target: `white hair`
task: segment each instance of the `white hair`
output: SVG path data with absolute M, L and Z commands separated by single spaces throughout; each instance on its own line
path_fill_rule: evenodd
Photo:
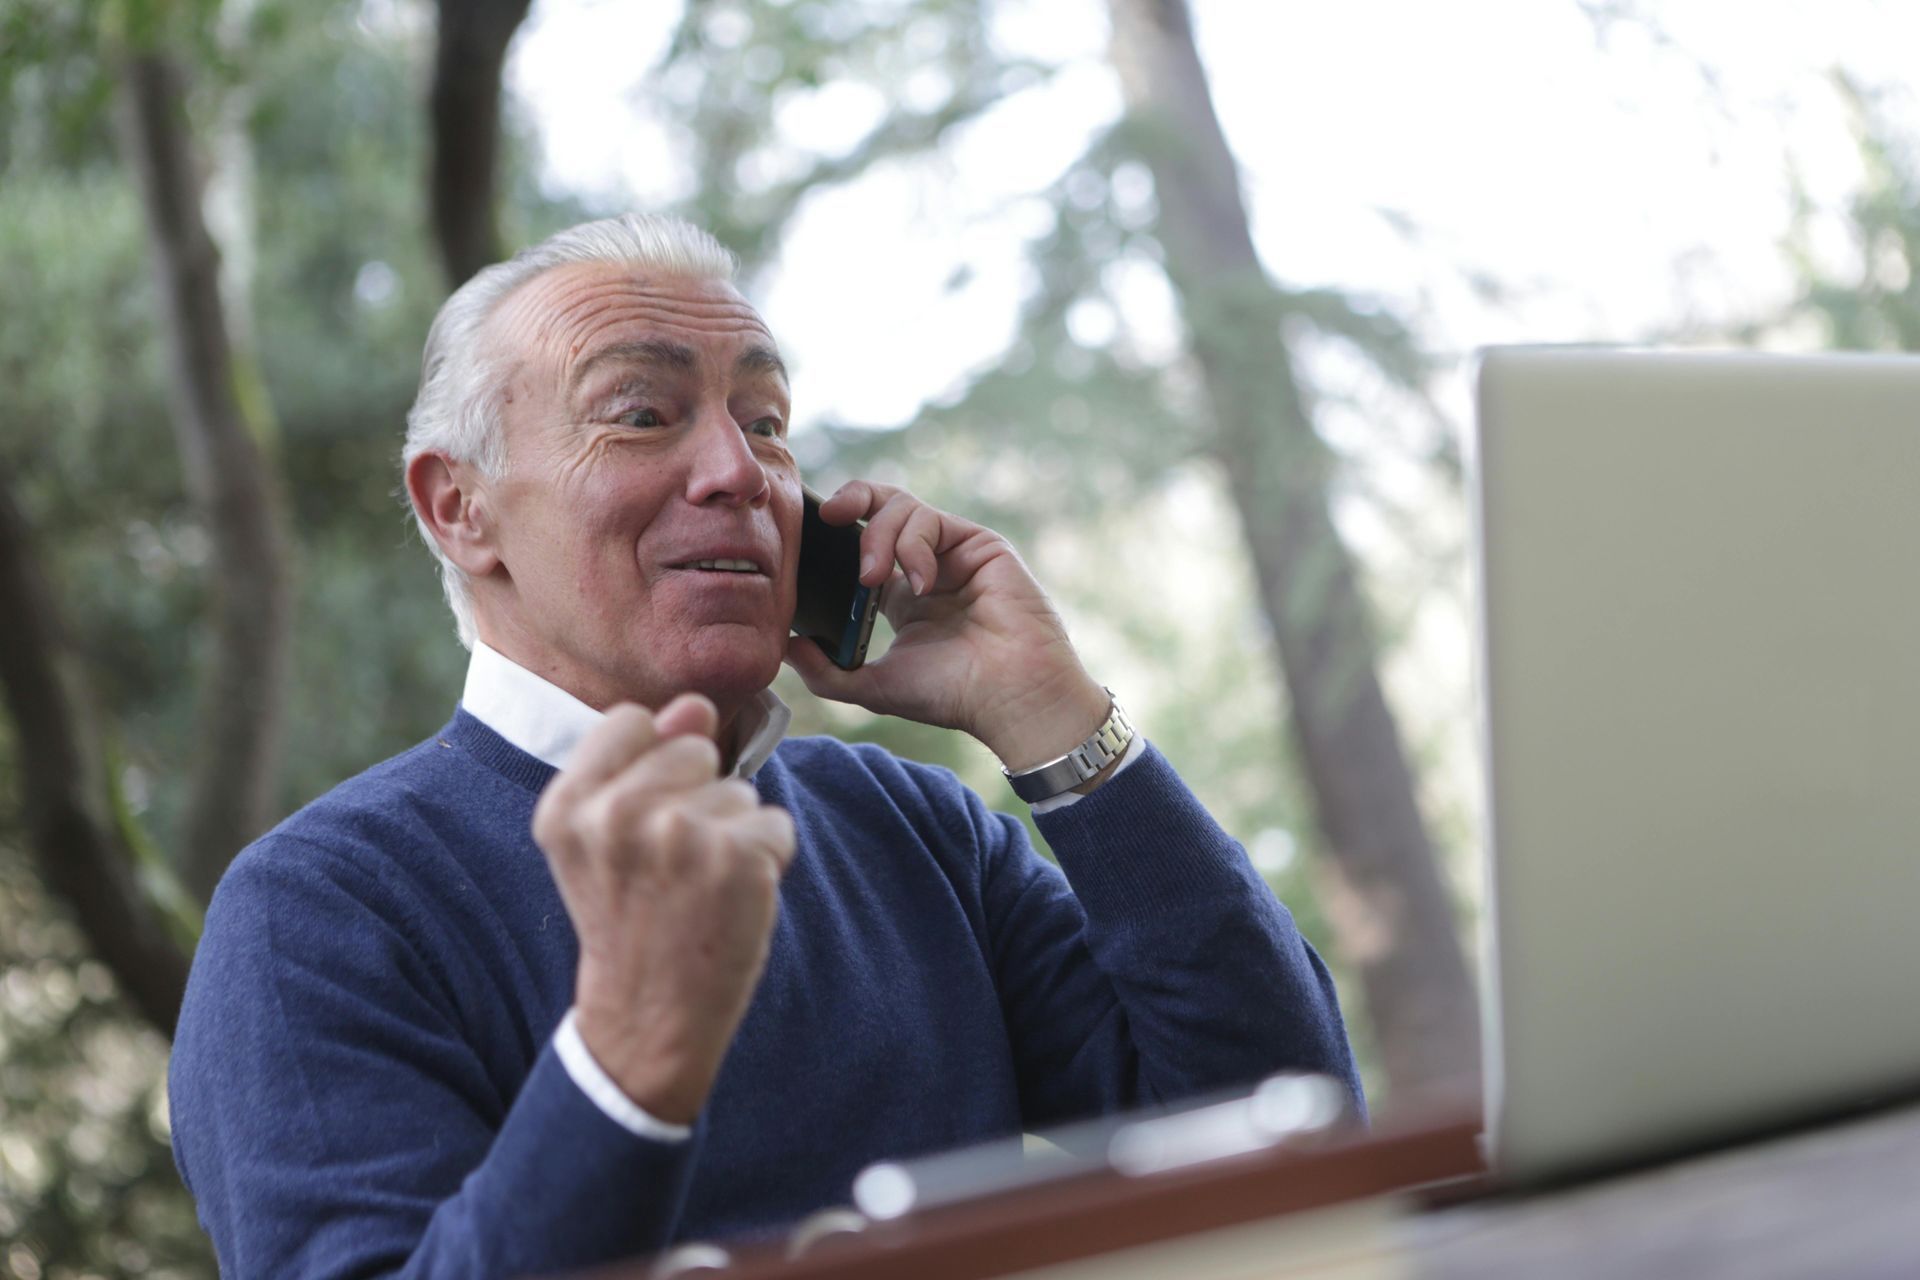
M 675 278 L 732 282 L 738 267 L 734 256 L 706 231 L 677 218 L 631 213 L 574 226 L 476 273 L 444 302 L 426 335 L 419 392 L 409 412 L 402 461 L 403 472 L 421 453 L 436 452 L 475 466 L 486 479 L 496 480 L 506 473 L 506 452 L 502 415 L 505 388 L 500 364 L 485 352 L 484 328 L 503 301 L 528 281 L 553 268 L 574 263 L 613 263 Z M 442 550 L 418 510 L 413 515 L 427 545 L 439 562 L 442 584 L 462 644 L 470 650 L 477 637 L 470 582 Z

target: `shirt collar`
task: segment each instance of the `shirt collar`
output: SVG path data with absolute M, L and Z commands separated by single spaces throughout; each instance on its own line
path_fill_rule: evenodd
M 476 639 L 472 652 L 461 702 L 465 710 L 517 748 L 557 769 L 563 768 L 580 740 L 605 717 L 600 712 Z M 769 689 L 763 690 L 741 710 L 738 725 L 741 745 L 732 777 L 751 778 L 770 757 L 783 738 L 791 719 L 791 709 Z

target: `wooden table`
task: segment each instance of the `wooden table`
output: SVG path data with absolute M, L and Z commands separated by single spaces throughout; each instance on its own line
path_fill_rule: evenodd
M 1477 1173 L 1476 1116 L 1393 1120 L 1362 1136 L 1313 1149 L 1274 1149 L 1141 1179 L 1103 1172 L 874 1224 L 859 1235 L 825 1241 L 797 1259 L 787 1257 L 785 1245 L 744 1250 L 724 1272 L 698 1272 L 734 1280 L 962 1280 L 1009 1275 L 1266 1220 L 1370 1199 L 1391 1191 Z M 644 1264 L 596 1272 L 597 1280 L 645 1280 L 651 1269 Z
M 1920 1107 L 1907 1107 L 1595 1181 L 1525 1195 L 1488 1193 L 1478 1165 L 1475 1118 L 1389 1120 L 1368 1135 L 1319 1150 L 1266 1152 L 1143 1180 L 1104 1175 L 916 1215 L 825 1243 L 794 1260 L 775 1246 L 744 1252 L 724 1272 L 700 1273 L 730 1280 L 970 1280 L 998 1277 L 1044 1280 L 1169 1276 L 1185 1280 L 1274 1280 L 1291 1275 L 1326 1280 L 1576 1280 L 1673 1276 L 1696 1280 L 1795 1278 L 1920 1278 Z M 650 1269 L 643 1263 L 601 1272 L 601 1280 L 644 1280 Z

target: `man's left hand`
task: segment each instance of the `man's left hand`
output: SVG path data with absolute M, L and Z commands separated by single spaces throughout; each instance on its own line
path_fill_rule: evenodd
M 1106 719 L 1111 699 L 1079 662 L 1058 613 L 1010 544 L 996 532 L 927 505 L 899 487 L 853 480 L 821 504 L 820 515 L 830 526 L 868 520 L 862 536 L 861 582 L 881 589 L 880 607 L 896 634 L 884 656 L 853 671 L 842 671 L 808 638 L 790 636 L 786 658 L 814 694 L 873 711 L 969 732 L 1016 772 L 1050 761 L 1078 746 Z

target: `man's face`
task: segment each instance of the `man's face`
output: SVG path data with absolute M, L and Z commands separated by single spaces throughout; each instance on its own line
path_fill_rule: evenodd
M 802 497 L 797 469 L 787 443 L 788 385 L 772 338 L 754 310 L 727 284 L 667 279 L 611 264 L 581 264 L 548 270 L 508 298 L 489 326 L 491 354 L 509 371 L 504 409 L 507 470 L 486 489 L 499 567 L 475 585 L 482 639 L 598 708 L 629 698 L 657 707 L 677 693 L 698 690 L 727 710 L 770 683 L 779 668 L 794 607 Z

